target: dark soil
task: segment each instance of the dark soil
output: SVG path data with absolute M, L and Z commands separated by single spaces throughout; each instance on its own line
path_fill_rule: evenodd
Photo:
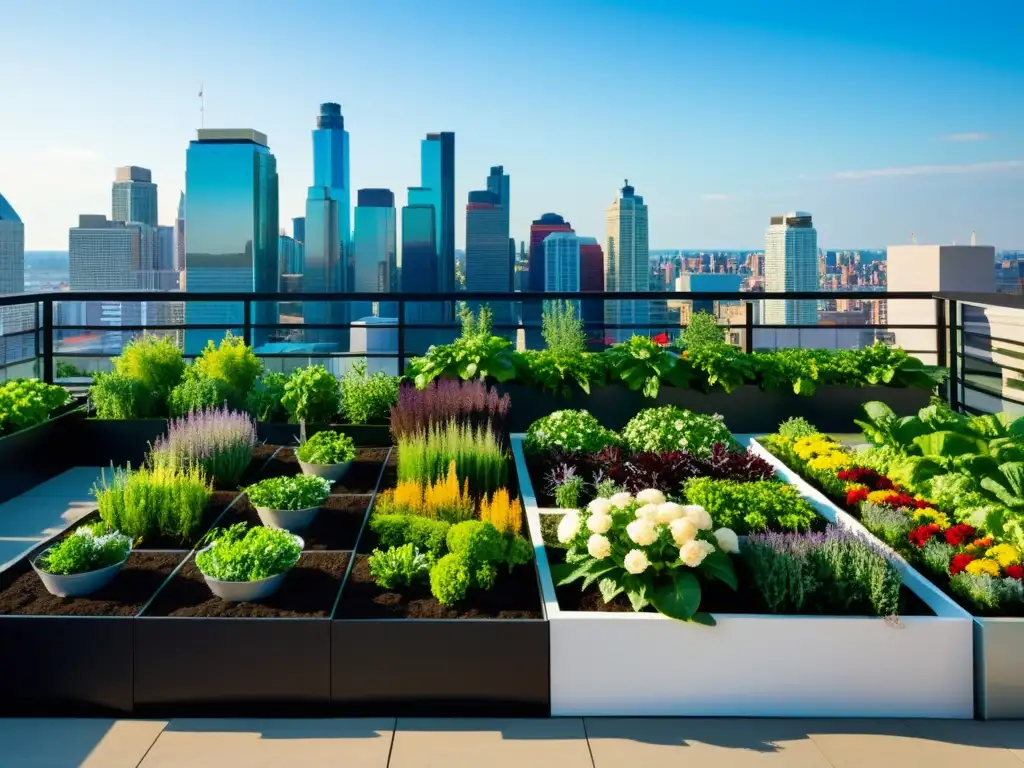
M 389 448 L 357 448 L 356 458 L 345 476 L 332 487 L 332 494 L 370 494 L 374 492 L 380 475 L 381 466 L 389 452 Z M 286 477 L 301 474 L 301 469 L 293 447 L 282 447 L 265 466 L 257 478 L 261 480 L 274 477 Z
M 538 586 L 533 564 L 517 567 L 511 575 L 502 571 L 493 590 L 472 592 L 462 604 L 450 607 L 442 605 L 433 597 L 427 584 L 418 585 L 399 591 L 385 589 L 376 585 L 370 573 L 367 555 L 358 555 L 344 587 L 336 619 L 475 619 L 486 618 L 509 619 L 538 619 L 542 617 Z
M 265 466 L 278 449 L 278 446 L 270 445 L 260 443 L 253 450 L 251 462 L 243 474 L 239 482 L 239 487 L 244 487 L 258 481 Z
M 185 557 L 185 553 L 133 552 L 125 565 L 109 585 L 89 596 L 74 598 L 56 597 L 47 591 L 36 573 L 30 568 L 0 593 L 0 614 L 12 615 L 97 616 L 131 617 L 135 615 L 156 592 L 177 565 Z
M 259 603 L 230 603 L 213 596 L 193 558 L 189 560 L 159 594 L 146 612 L 147 616 L 254 618 L 328 618 L 333 608 L 350 555 L 346 553 L 317 553 L 304 553 L 298 563 L 289 573 L 277 593 Z
M 302 531 L 295 532 L 303 538 L 305 544 L 304 551 L 350 551 L 354 549 L 371 497 L 370 495 L 330 496 L 309 527 Z M 240 499 L 222 519 L 218 525 L 225 528 L 243 521 L 250 526 L 257 526 L 262 524 L 257 512 L 247 499 Z

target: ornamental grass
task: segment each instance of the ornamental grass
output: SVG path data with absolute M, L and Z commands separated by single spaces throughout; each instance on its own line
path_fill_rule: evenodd
M 483 497 L 480 506 L 480 519 L 485 522 L 489 522 L 500 532 L 505 535 L 519 535 L 522 525 L 522 509 L 518 499 L 511 499 L 508 490 L 504 488 L 499 488 L 490 499 Z
M 456 462 L 451 460 L 447 474 L 435 482 L 422 482 L 418 480 L 400 480 L 395 489 L 386 491 L 377 503 L 377 508 L 380 514 L 413 514 L 431 519 L 454 523 L 475 518 L 475 509 L 472 497 L 470 496 L 468 479 L 460 484 L 456 469 Z
M 508 393 L 500 397 L 496 388 L 487 386 L 483 381 L 462 381 L 443 379 L 432 382 L 421 391 L 411 384 L 402 384 L 398 394 L 398 403 L 391 408 L 390 419 L 392 434 L 396 440 L 414 434 L 425 432 L 432 428 L 452 422 L 476 428 L 489 428 L 496 435 L 504 435 L 511 402 Z
M 492 493 L 506 484 L 508 469 L 507 456 L 498 438 L 490 427 L 476 428 L 464 424 L 448 423 L 440 426 L 431 426 L 427 431 L 407 435 L 397 440 L 398 480 L 431 483 L 445 477 L 453 461 L 460 484 L 468 481 L 470 493 L 478 497 Z
M 121 532 L 136 540 L 149 536 L 162 535 L 184 541 L 196 533 L 201 523 L 204 510 L 212 494 L 212 487 L 200 465 L 193 464 L 187 467 L 158 466 L 151 468 L 112 468 L 112 475 L 109 479 L 105 476 L 93 490 L 100 516 L 109 529 Z
M 256 441 L 256 424 L 247 414 L 222 407 L 193 412 L 180 419 L 173 419 L 169 422 L 167 435 L 159 439 L 151 450 L 151 462 L 154 467 L 169 469 L 186 468 L 193 465 L 200 467 L 216 486 L 222 488 L 235 488 L 249 464 Z

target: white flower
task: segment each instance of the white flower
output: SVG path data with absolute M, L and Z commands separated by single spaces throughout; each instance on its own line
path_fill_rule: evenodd
M 692 541 L 696 538 L 698 531 L 694 522 L 686 516 L 672 521 L 669 525 L 670 532 L 676 545 L 682 547 L 687 543 Z
M 657 531 L 654 523 L 648 519 L 638 518 L 627 525 L 626 530 L 627 534 L 632 541 L 641 546 L 647 546 L 653 544 L 657 538 Z
M 686 505 L 684 508 L 684 513 L 688 518 L 692 520 L 699 530 L 710 530 L 713 526 L 713 522 L 709 514 L 702 506 L 696 505 Z
M 709 554 L 714 551 L 714 546 L 708 542 L 701 540 L 696 540 L 685 543 L 680 549 L 680 560 L 687 566 L 691 568 L 697 568 Z
M 613 508 L 612 502 L 606 498 L 597 498 L 590 502 L 587 508 L 592 514 L 601 516 L 610 514 L 610 513 Z
M 612 517 L 606 514 L 592 514 L 587 521 L 587 526 L 590 531 L 595 534 L 603 534 L 610 530 L 613 522 Z
M 611 544 L 607 537 L 595 533 L 589 537 L 587 545 L 588 552 L 594 559 L 601 560 L 607 558 L 611 553 Z
M 635 514 L 638 519 L 646 519 L 656 523 L 658 516 L 658 506 L 654 504 L 647 504 L 637 509 Z
M 576 536 L 579 531 L 581 521 L 579 515 L 575 512 L 564 515 L 558 525 L 557 532 L 558 541 L 563 544 L 567 544 Z
M 665 503 L 666 499 L 663 493 L 656 489 L 644 489 L 636 495 L 636 500 L 643 504 L 650 504 L 659 505 Z
M 674 425 L 675 429 L 680 431 L 684 429 L 684 422 L 681 420 L 675 420 Z
M 673 502 L 666 502 L 659 505 L 657 512 L 657 521 L 664 524 L 668 524 L 675 520 L 685 516 L 684 509 L 682 506 Z
M 735 553 L 739 552 L 739 544 L 737 534 L 729 528 L 721 528 L 713 532 L 720 549 L 727 553 Z
M 627 572 L 634 575 L 638 575 L 644 572 L 649 566 L 649 562 L 645 553 L 641 550 L 633 549 L 625 556 L 623 565 Z
M 623 508 L 633 501 L 633 497 L 628 492 L 621 492 L 613 495 L 609 501 L 615 507 L 621 509 Z

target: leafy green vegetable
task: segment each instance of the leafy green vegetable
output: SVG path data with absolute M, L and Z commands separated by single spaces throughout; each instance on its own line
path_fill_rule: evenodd
M 282 402 L 293 423 L 326 424 L 338 413 L 341 405 L 339 380 L 322 365 L 316 365 L 295 370 L 285 384 Z
M 627 341 L 616 345 L 605 351 L 604 355 L 611 378 L 621 380 L 632 390 L 642 390 L 646 397 L 655 398 L 658 393 L 661 383 L 677 387 L 684 387 L 688 385 L 691 375 L 690 367 L 652 340 L 642 336 L 635 336 Z
M 131 539 L 126 535 L 115 532 L 106 533 L 103 522 L 92 526 L 84 526 L 49 549 L 38 559 L 37 564 L 42 570 L 55 575 L 74 575 L 98 570 L 115 565 L 125 560 L 131 549 Z
M 511 343 L 506 339 L 492 335 L 491 311 L 487 306 L 481 307 L 477 318 L 464 303 L 460 309 L 460 317 L 463 326 L 462 335 L 451 344 L 432 346 L 424 357 L 415 358 L 408 362 L 406 375 L 413 380 L 417 388 L 423 389 L 434 379 L 442 377 L 458 378 L 464 380 L 493 378 L 499 382 L 509 381 L 517 377 L 519 360 Z
M 210 547 L 196 554 L 196 565 L 205 576 L 222 581 L 247 582 L 262 580 L 286 572 L 296 565 L 301 555 L 301 547 L 294 535 L 285 530 L 257 526 L 246 531 L 246 523 L 242 522 L 225 529 L 215 529 L 203 540 L 210 542 Z
M 823 523 L 823 519 L 795 487 L 772 481 L 740 482 L 707 478 L 694 478 L 685 484 L 685 495 L 688 503 L 703 506 L 710 515 L 715 525 L 733 529 L 739 535 L 766 530 L 777 531 L 807 531 Z
M 353 442 L 347 435 L 329 430 L 318 432 L 304 442 L 296 451 L 296 456 L 300 461 L 311 464 L 324 465 L 332 465 L 346 462 L 355 458 L 356 452 Z
M 11 379 L 0 385 L 0 434 L 21 430 L 46 421 L 52 412 L 70 401 L 70 396 L 66 390 L 59 386 L 46 384 L 36 379 Z
M 355 361 L 352 366 L 341 379 L 341 411 L 347 421 L 353 424 L 365 424 L 372 420 L 382 420 L 387 418 L 391 408 L 398 402 L 399 379 L 379 370 L 370 375 L 367 374 L 367 362 L 364 358 Z
M 253 506 L 285 511 L 291 511 L 321 506 L 330 495 L 331 483 L 323 478 L 306 475 L 270 478 L 243 489 Z
M 368 560 L 370 571 L 377 585 L 387 589 L 405 587 L 427 579 L 434 560 L 429 553 L 421 553 L 411 543 L 396 547 L 392 546 L 385 551 L 374 549 Z

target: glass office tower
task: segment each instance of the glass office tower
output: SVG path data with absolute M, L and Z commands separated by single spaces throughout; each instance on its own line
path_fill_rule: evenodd
M 444 292 L 454 291 L 455 284 L 454 225 L 455 203 L 455 134 L 451 132 L 431 133 L 421 142 L 421 184 L 418 190 L 429 191 L 429 196 L 418 191 L 416 200 L 412 199 L 414 190 L 410 189 L 410 204 L 425 203 L 433 205 L 435 216 L 435 229 L 438 253 L 437 266 L 438 271 L 437 290 Z
M 396 291 L 398 286 L 396 240 L 396 224 L 394 194 L 388 189 L 360 189 L 358 193 L 354 217 L 355 229 L 353 243 L 354 280 L 352 288 L 353 292 L 390 293 Z M 374 314 L 369 302 L 360 302 L 352 310 L 353 321 Z M 396 318 L 397 306 L 386 302 L 378 306 L 378 317 Z
M 158 186 L 152 182 L 151 170 L 135 166 L 117 167 L 112 189 L 112 220 L 123 222 L 139 222 L 154 227 L 158 225 Z
M 199 129 L 197 140 L 190 142 L 186 159 L 186 196 L 188 200 L 185 265 L 187 292 L 275 292 L 278 287 L 278 179 L 275 156 L 270 152 L 265 134 L 249 129 Z M 240 334 L 243 320 L 243 305 L 234 303 L 189 303 L 186 307 L 186 324 L 215 324 Z M 185 336 L 185 354 L 197 354 L 209 340 L 222 338 L 223 330 L 187 330 Z M 277 323 L 275 304 L 254 304 L 251 318 L 254 324 Z M 268 330 L 256 331 L 251 342 L 257 345 L 265 342 Z

